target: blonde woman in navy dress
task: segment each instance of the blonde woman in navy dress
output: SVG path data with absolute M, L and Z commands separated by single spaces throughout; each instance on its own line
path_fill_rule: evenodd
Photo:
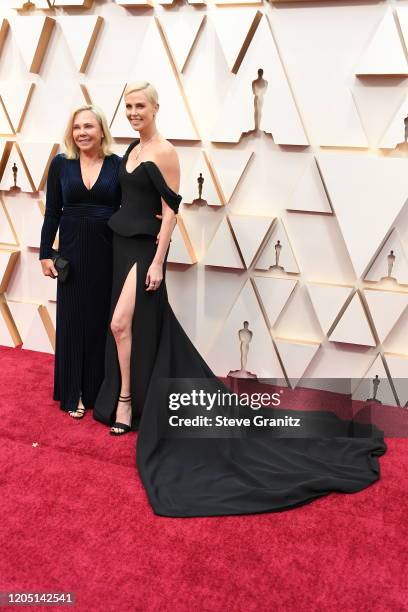
M 112 236 L 107 224 L 108 219 L 119 208 L 121 193 L 117 175 L 121 158 L 111 152 L 112 140 L 106 120 L 102 112 L 93 105 L 85 105 L 72 112 L 65 134 L 65 154 L 59 154 L 52 160 L 48 174 L 45 217 L 41 234 L 40 259 L 44 275 L 55 279 L 57 275 L 52 258 L 52 245 L 59 228 L 59 253 L 69 261 L 70 271 L 65 283 L 57 283 L 56 343 L 53 399 L 60 402 L 60 407 L 74 418 L 83 418 L 86 408 L 93 408 L 104 374 L 104 350 L 109 319 L 112 269 Z

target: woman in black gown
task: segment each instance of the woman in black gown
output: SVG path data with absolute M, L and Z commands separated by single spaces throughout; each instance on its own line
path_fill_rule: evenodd
M 86 408 L 93 408 L 104 373 L 104 350 L 109 319 L 112 267 L 112 232 L 107 226 L 107 220 L 119 208 L 121 194 L 118 179 L 119 157 L 110 151 L 112 141 L 106 121 L 100 110 L 88 104 L 76 110 L 72 115 L 67 127 L 65 138 L 66 155 L 59 154 L 52 160 L 48 174 L 45 216 L 41 234 L 40 257 L 44 275 L 56 278 L 52 248 L 56 233 L 59 227 L 59 254 L 69 261 L 70 270 L 66 281 L 57 285 L 56 344 L 53 399 L 60 402 L 60 407 L 74 418 L 83 418 Z
M 262 429 L 228 426 L 217 429 L 210 427 L 175 429 L 169 425 L 169 417 L 175 414 L 169 407 L 169 391 L 188 392 L 203 390 L 214 394 L 231 392 L 217 378 L 195 348 L 176 318 L 168 301 L 165 280 L 169 243 L 181 197 L 177 192 L 179 184 L 179 165 L 175 149 L 157 133 L 155 118 L 158 109 L 157 92 L 149 83 L 128 85 L 125 96 L 127 118 L 142 137 L 131 144 L 122 161 L 119 173 L 123 203 L 121 209 L 108 222 L 114 233 L 114 267 L 110 330 L 107 337 L 105 375 L 94 409 L 96 419 L 111 426 L 111 434 L 118 435 L 137 429 L 137 466 L 154 512 L 162 516 L 181 517 L 241 514 L 282 510 L 298 506 L 332 491 L 357 492 L 379 479 L 378 458 L 386 449 L 381 431 L 376 428 L 341 420 L 333 413 L 262 408 L 255 413 L 264 418 L 282 417 L 286 414 L 302 419 L 302 428 L 292 433 L 287 427 Z M 219 402 L 210 415 L 253 418 L 255 412 L 245 405 L 230 409 Z M 182 413 L 187 417 L 209 414 L 204 408 L 190 406 Z M 163 217 L 161 227 L 157 217 L 161 212 Z M 158 245 L 155 236 L 160 231 Z

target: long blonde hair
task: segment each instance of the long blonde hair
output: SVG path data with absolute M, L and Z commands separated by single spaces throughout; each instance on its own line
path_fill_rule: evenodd
M 90 111 L 94 114 L 100 125 L 104 136 L 101 145 L 101 149 L 104 156 L 112 155 L 111 147 L 113 142 L 106 118 L 102 110 L 98 107 L 92 104 L 83 105 L 75 109 L 72 113 L 68 122 L 64 137 L 64 144 L 66 152 L 65 155 L 67 159 L 79 159 L 79 151 L 74 141 L 72 134 L 74 121 L 77 114 L 83 111 Z
M 153 105 L 158 104 L 158 93 L 156 89 L 150 82 L 146 81 L 135 81 L 137 82 L 132 82 L 127 85 L 124 91 L 124 98 L 129 94 L 136 91 L 144 90 L 148 99 Z

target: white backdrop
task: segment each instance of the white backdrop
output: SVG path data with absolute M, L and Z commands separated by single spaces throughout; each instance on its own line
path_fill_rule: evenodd
M 170 302 L 183 327 L 218 375 L 240 367 L 237 333 L 247 319 L 254 334 L 246 367 L 262 377 L 285 376 L 295 382 L 306 377 L 386 377 L 392 394 L 403 406 L 408 400 L 406 390 L 397 391 L 399 376 L 408 378 L 408 148 L 404 142 L 404 117 L 408 115 L 408 1 L 359 2 L 239 3 L 144 3 L 107 0 L 57 2 L 51 10 L 43 0 L 30 9 L 17 10 L 24 2 L 2 0 L 0 11 L 0 172 L 0 344 L 52 352 L 55 316 L 55 282 L 41 275 L 38 252 L 47 165 L 59 146 L 70 110 L 90 99 L 102 107 L 109 118 L 117 152 L 122 153 L 133 136 L 125 118 L 121 96 L 125 83 L 137 79 L 152 80 L 159 92 L 158 130 L 178 148 L 182 171 L 180 192 L 184 197 L 169 258 L 168 285 Z M 255 130 L 253 84 L 259 68 L 263 68 L 264 94 L 259 127 Z M 198 196 L 196 179 L 201 171 L 204 177 L 203 197 L 208 204 L 190 204 Z M 388 274 L 387 255 L 394 250 L 393 282 L 380 281 Z M 285 270 L 274 270 L 276 240 L 282 243 L 280 262 Z M 19 192 L 13 191 L 13 163 L 17 163 Z

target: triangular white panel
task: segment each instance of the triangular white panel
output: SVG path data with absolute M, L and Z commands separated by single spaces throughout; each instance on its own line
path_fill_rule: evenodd
M 22 348 L 35 351 L 39 351 L 47 353 L 53 353 L 54 350 L 45 326 L 44 324 L 44 320 L 40 313 L 41 306 L 37 308 L 30 326 L 27 332 Z
M 260 129 L 272 135 L 275 144 L 298 145 L 305 145 L 309 144 L 304 128 L 280 59 L 270 28 L 265 25 L 265 19 L 263 19 L 254 37 L 254 47 L 251 45 L 242 63 L 242 69 L 257 71 L 260 62 L 264 71 L 263 78 L 270 81 L 264 96 L 263 108 L 260 120 Z M 262 63 L 264 44 L 269 46 L 268 61 Z
M 85 72 L 87 67 L 88 62 L 97 38 L 100 29 L 103 23 L 103 18 L 96 15 L 88 16 L 70 16 L 58 17 L 58 22 L 62 30 L 76 66 L 79 72 Z
M 386 353 L 385 357 L 397 394 L 401 406 L 408 407 L 408 356 L 401 355 L 397 355 Z
M 294 339 L 301 342 L 310 342 L 315 343 L 321 341 L 323 335 L 306 288 L 303 284 L 298 284 L 296 291 L 293 292 L 285 307 L 274 326 L 274 335 L 281 338 Z
M 14 131 L 8 118 L 2 104 L 0 104 L 0 135 L 3 136 L 9 136 L 14 135 Z
M 187 247 L 185 240 L 181 231 L 179 223 L 177 223 L 173 232 L 171 239 L 170 249 L 168 258 L 167 262 L 174 263 L 190 264 L 195 263 Z M 190 249 L 192 249 L 190 242 Z
M 0 85 L 0 94 L 7 113 L 15 132 L 21 131 L 22 125 L 34 87 L 34 83 L 16 82 L 2 82 Z
M 408 75 L 408 66 L 404 52 L 391 8 L 389 8 L 383 18 L 358 63 L 356 70 L 356 75 Z
M 331 334 L 330 339 L 332 341 L 371 346 L 375 346 L 376 344 L 364 311 L 358 292 L 356 292 L 341 318 Z
M 193 166 L 188 168 L 188 172 L 181 172 L 181 185 L 180 190 L 183 195 L 183 202 L 190 204 L 199 198 L 198 179 L 203 178 L 201 199 L 211 206 L 221 206 L 223 204 L 218 193 L 211 173 L 209 169 L 205 154 L 201 151 L 195 156 Z
M 316 162 L 315 158 L 308 159 L 306 166 L 301 177 L 294 190 L 289 203 L 288 209 L 293 210 L 310 211 L 324 213 L 332 213 Z
M 47 16 L 26 16 L 22 18 L 13 19 L 12 26 L 13 35 L 16 41 L 24 62 L 27 68 L 30 72 L 39 73 L 44 54 L 48 43 L 55 20 Z
M 318 384 L 321 384 L 319 379 L 329 379 L 334 379 L 334 382 L 339 379 L 361 379 L 367 369 L 372 361 L 373 349 L 365 347 L 361 349 L 351 345 L 332 342 L 328 342 L 321 345 L 321 349 L 305 372 L 305 382 L 316 380 Z M 351 385 L 345 381 L 348 393 Z
M 182 72 L 184 68 L 197 36 L 204 19 L 204 13 L 193 13 L 181 11 L 176 13 L 167 13 L 163 12 L 157 15 L 157 19 L 161 25 L 176 65 L 179 71 Z
M 215 27 L 219 42 L 225 57 L 228 67 L 231 72 L 235 72 L 237 67 L 237 61 L 242 51 L 243 46 L 248 44 L 253 35 L 253 31 L 260 16 L 260 11 L 252 8 L 248 9 L 241 7 L 237 9 L 231 8 L 229 10 L 221 9 L 215 9 L 210 14 Z
M 46 181 L 49 166 L 58 149 L 58 144 L 54 143 L 43 142 L 33 143 L 24 143 L 20 142 L 18 146 L 20 150 L 28 169 L 29 174 L 36 189 L 39 190 L 43 189 Z
M 376 157 L 367 155 L 339 154 L 328 153 L 318 155 L 318 161 L 332 206 L 336 214 L 352 262 L 357 276 L 361 276 L 389 230 L 391 225 L 407 200 L 408 192 L 408 180 L 407 163 L 404 159 Z
M 137 56 L 134 68 L 130 77 L 129 81 L 137 80 L 142 73 L 144 79 L 153 83 L 160 83 L 161 96 L 160 101 L 160 107 L 156 119 L 156 124 L 160 133 L 167 139 L 198 140 L 197 134 L 192 122 L 183 96 L 165 47 L 163 45 L 156 23 L 152 21 L 145 35 L 141 49 Z M 123 99 L 111 125 L 111 130 L 114 137 L 135 138 L 136 134 L 126 118 Z
M 405 139 L 405 127 L 404 120 L 408 115 L 408 96 L 405 96 L 399 107 L 394 115 L 381 140 L 378 145 L 381 148 L 385 148 L 394 149 L 399 144 L 404 143 Z
M 229 202 L 238 185 L 241 178 L 253 155 L 253 152 L 247 149 L 243 150 L 235 149 L 218 149 L 212 148 L 207 153 L 216 174 L 226 202 Z
M 0 184 L 0 189 L 7 191 L 11 189 L 14 185 L 14 180 L 13 167 L 17 167 L 17 186 L 24 192 L 33 192 L 34 190 L 29 178 L 26 172 L 21 158 L 15 146 L 13 146 L 4 171 Z
M 254 101 L 254 95 L 253 91 L 254 83 L 258 78 L 258 68 L 264 69 L 263 80 L 267 82 L 266 93 L 264 90 L 262 109 L 259 128 L 267 133 L 271 133 L 276 144 L 297 145 L 307 145 L 308 141 L 305 133 L 274 41 L 267 20 L 264 16 L 261 20 L 236 76 L 233 81 L 211 134 L 211 140 L 215 142 L 238 142 L 242 134 L 255 129 Z
M 38 248 L 40 247 L 41 231 L 44 219 L 39 202 L 29 202 L 24 215 L 24 243 L 27 247 Z
M 351 287 L 325 285 L 323 284 L 317 284 L 308 283 L 307 289 L 320 324 L 323 331 L 326 335 L 344 304 L 352 291 Z
M 211 141 L 218 142 L 238 143 L 243 134 L 253 131 L 255 126 L 254 119 L 253 96 L 247 92 L 251 80 L 244 79 L 240 71 L 238 76 L 234 77 L 228 90 L 214 126 L 211 132 Z M 238 105 L 236 103 L 237 99 L 242 102 Z
M 291 246 L 284 226 L 282 221 L 278 221 L 275 226 L 264 248 L 256 262 L 255 268 L 258 270 L 270 270 L 280 272 L 299 273 L 299 269 Z M 273 268 L 276 263 L 276 246 L 279 241 L 282 248 L 279 256 L 278 265 L 283 267 L 285 270 L 281 270 Z
M 240 358 L 240 347 L 239 332 L 244 326 L 244 320 L 249 322 L 248 330 L 253 334 L 249 346 L 246 369 L 261 378 L 283 378 L 283 374 L 267 327 L 252 287 L 250 281 L 247 281 L 237 299 L 212 347 L 207 355 L 207 360 L 217 375 L 226 376 L 230 370 L 239 370 L 241 365 Z
M 182 203 L 181 210 L 183 223 L 193 246 L 194 252 L 198 261 L 202 261 L 210 245 L 225 214 L 220 208 L 205 206 L 199 206 L 195 205 L 191 207 Z M 236 250 L 235 243 L 233 248 Z
M 255 276 L 254 281 L 259 294 L 271 327 L 275 325 L 276 321 L 283 310 L 288 300 L 297 285 L 297 280 L 273 278 L 269 277 Z
M 206 254 L 202 262 L 207 265 L 226 267 L 241 269 L 244 268 L 233 237 L 226 218 L 224 218 L 220 224 Z
M 397 229 L 391 232 L 390 236 L 384 244 L 369 270 L 365 276 L 365 280 L 380 282 L 384 283 L 384 288 L 391 288 L 391 282 L 386 279 L 389 269 L 388 256 L 392 253 L 395 259 L 391 269 L 391 277 L 395 278 L 399 284 L 408 284 L 408 262 L 406 254 Z
M 6 210 L 4 203 L 0 199 L 0 243 L 3 244 L 15 246 L 18 244 L 16 235 L 14 233 L 12 228 L 11 221 L 8 216 Z
M 363 379 L 361 380 L 353 391 L 352 395 L 352 399 L 364 402 L 373 398 L 375 391 L 375 386 L 372 381 L 378 376 L 379 382 L 376 393 L 376 398 L 384 404 L 387 405 L 396 405 L 395 398 L 391 388 L 389 380 L 380 355 L 378 354 L 373 363 L 365 374 Z
M 352 92 L 347 87 L 340 87 L 334 92 L 330 92 L 330 97 L 327 103 L 323 114 L 320 118 L 320 130 L 319 145 L 324 146 L 353 147 L 360 148 L 364 148 L 368 147 L 368 142 Z
M 386 77 L 374 78 L 376 77 L 368 77 L 356 82 L 352 90 L 353 95 L 359 115 L 369 142 L 370 148 L 376 148 L 384 146 L 382 140 L 399 108 L 403 103 L 406 96 L 403 88 L 390 86 L 389 79 Z M 397 139 L 400 143 L 404 138 L 404 124 L 402 121 L 402 132 L 399 128 L 399 136 Z M 394 148 L 397 142 L 390 147 Z
M 273 219 L 268 217 L 261 217 L 245 215 L 230 215 L 229 219 L 246 266 L 249 268 L 256 254 L 272 223 Z
M 81 88 L 87 101 L 103 109 L 109 125 L 111 124 L 117 109 L 122 99 L 122 95 L 126 84 L 119 82 L 99 82 L 89 81 L 85 84 L 81 84 Z M 122 107 L 120 111 L 125 111 Z
M 320 344 L 318 343 L 304 343 L 275 338 L 275 343 L 283 364 L 284 368 L 292 386 L 294 388 L 302 376 L 319 348 Z
M 365 290 L 364 294 L 367 301 L 380 342 L 384 342 L 386 338 L 408 305 L 408 293 L 400 293 L 387 291 Z

